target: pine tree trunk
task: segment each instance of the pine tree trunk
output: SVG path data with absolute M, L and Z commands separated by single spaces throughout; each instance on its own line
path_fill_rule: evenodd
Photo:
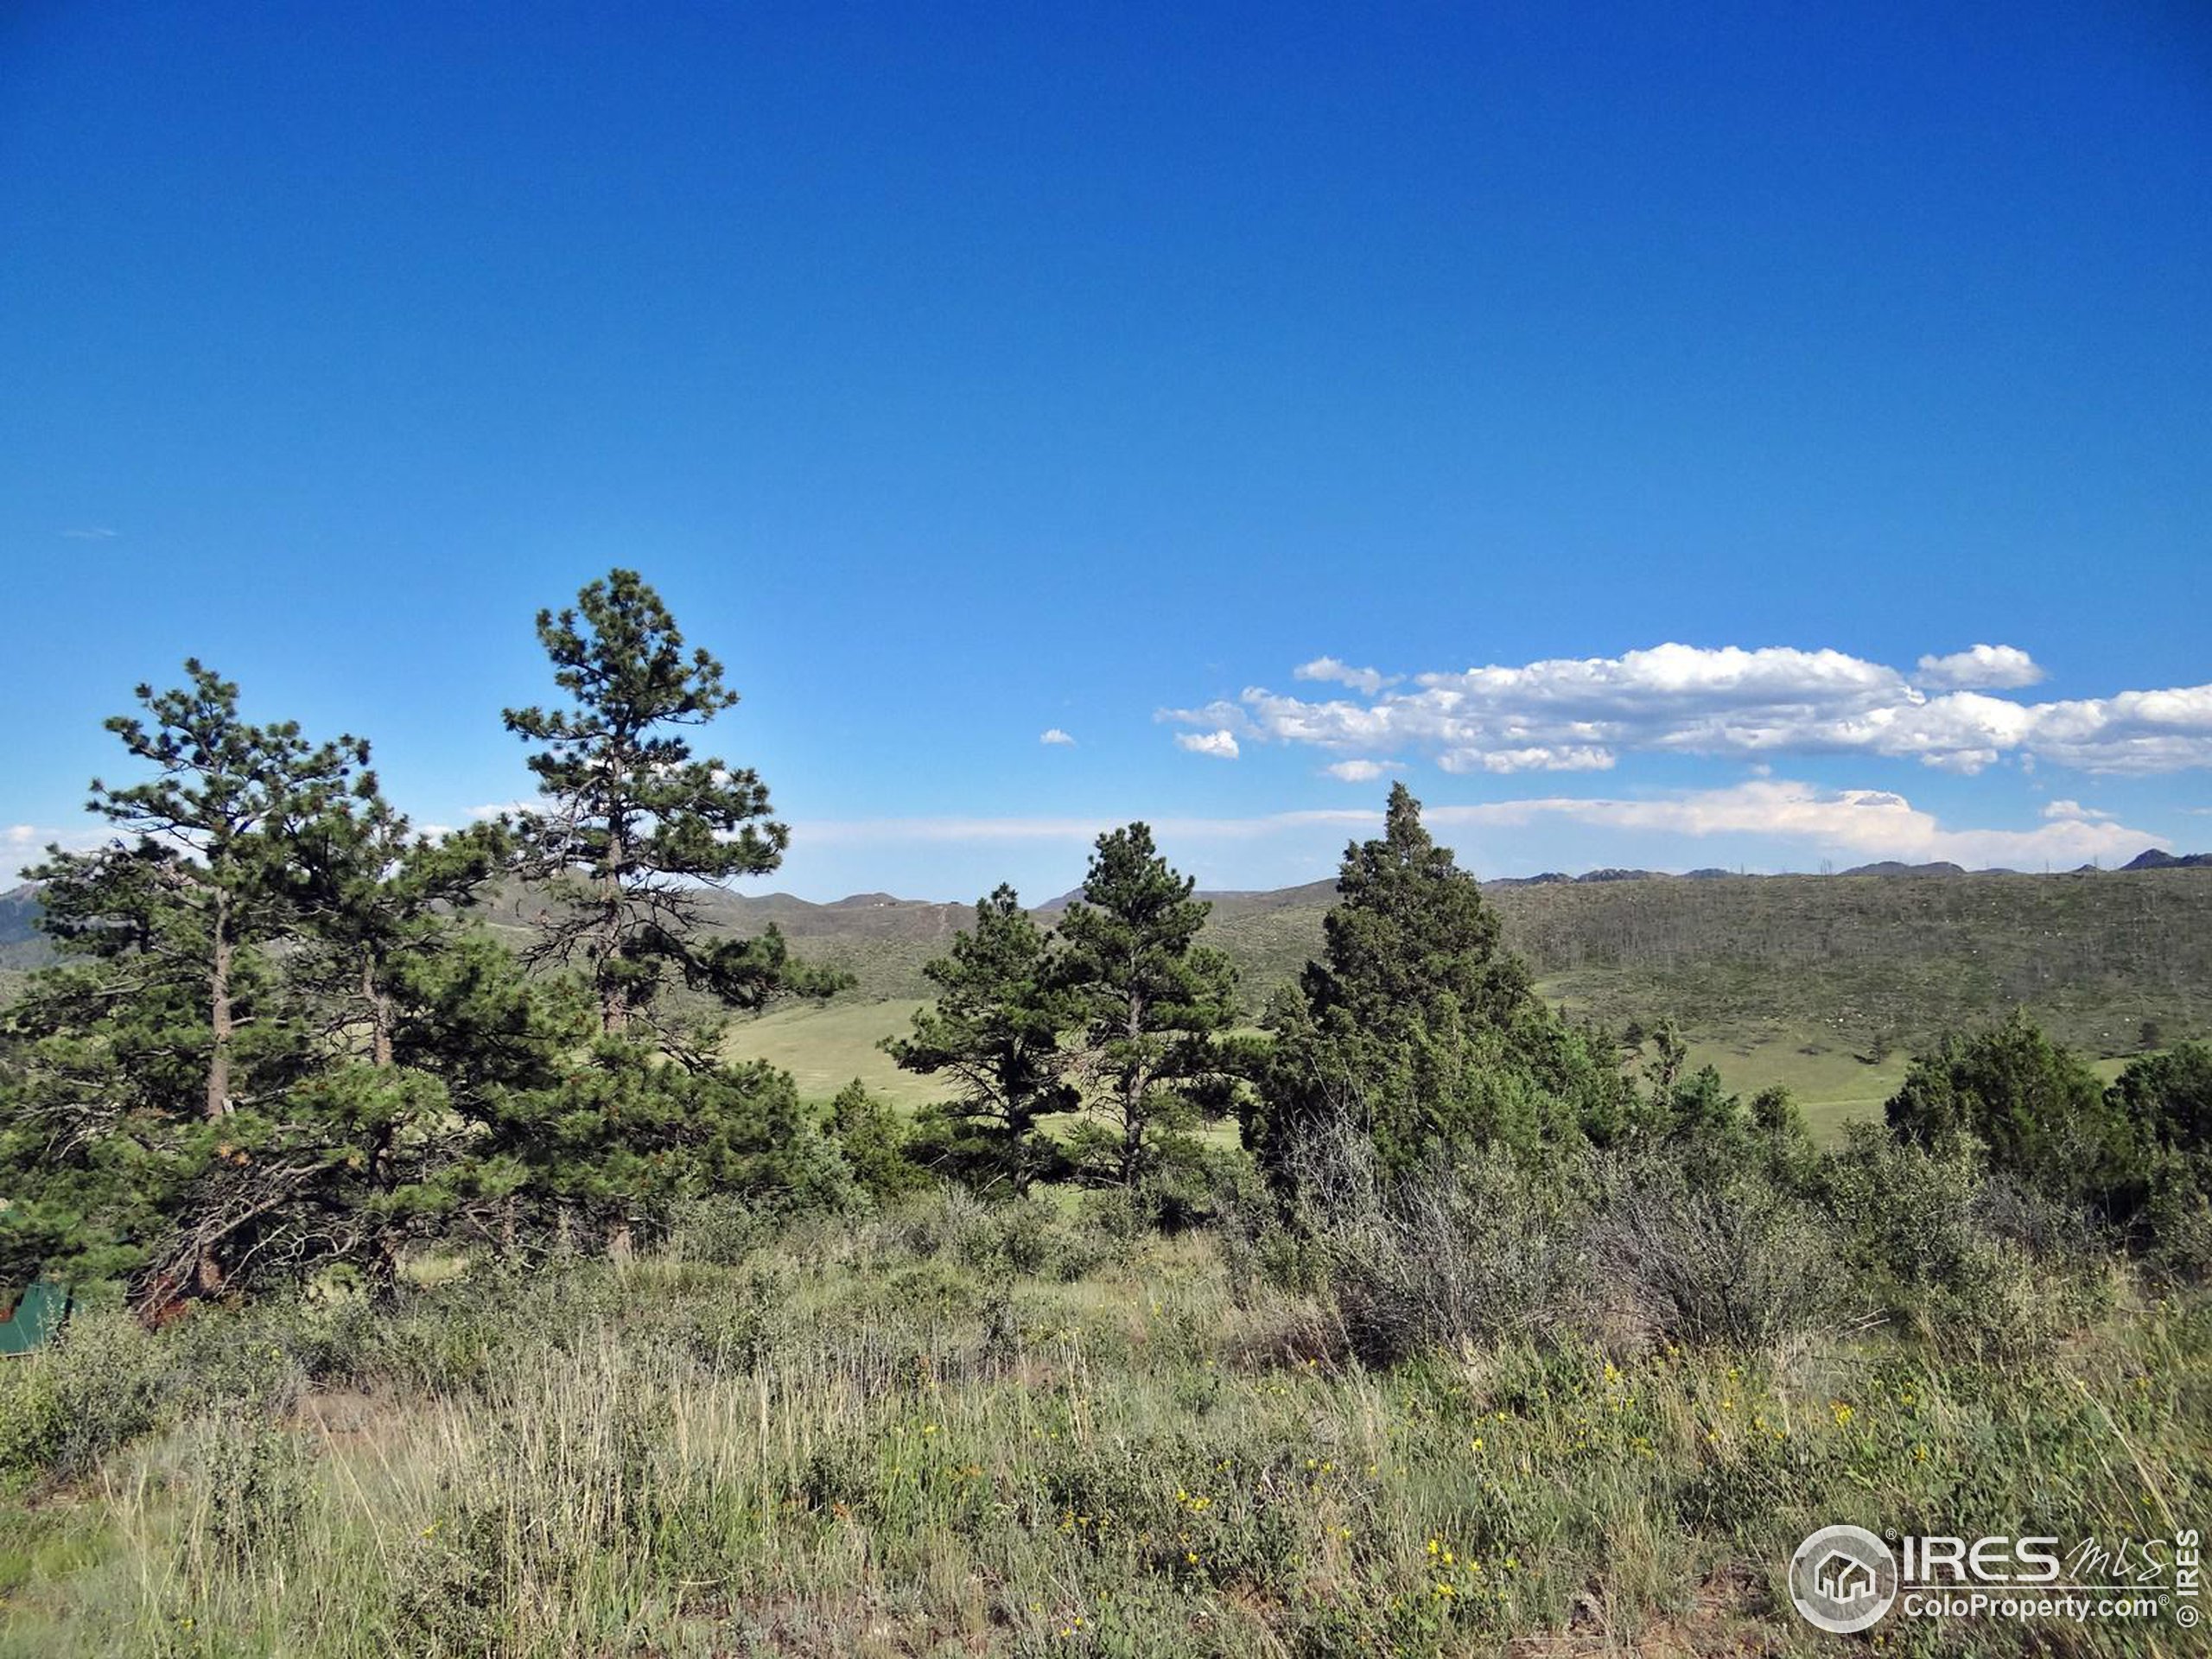
M 209 1121 L 219 1121 L 231 1110 L 231 1048 L 234 1028 L 232 989 L 233 946 L 231 937 L 231 901 L 228 893 L 218 887 L 214 900 L 213 950 L 209 979 L 212 1038 L 206 1090 L 205 1114 Z
M 1126 1030 L 1132 1051 L 1131 1069 L 1124 1082 L 1122 1103 L 1124 1118 L 1121 1177 L 1124 1187 L 1134 1187 L 1138 1179 L 1144 1128 L 1143 1096 L 1147 1079 L 1147 1069 L 1134 1057 L 1141 1052 L 1143 1025 L 1144 1002 L 1141 995 L 1133 995 L 1129 1000 Z
M 376 1294 L 380 1298 L 389 1298 L 396 1294 L 401 1256 L 405 1243 L 404 1230 L 387 1219 L 379 1227 L 377 1233 Z M 390 1132 L 386 1131 L 374 1153 L 371 1171 L 372 1181 L 378 1193 L 388 1198 L 398 1183 Z M 388 1043 L 379 1065 L 390 1065 Z
M 620 957 L 622 929 L 622 880 L 626 862 L 625 827 L 620 818 L 611 814 L 607 861 L 603 880 L 602 913 L 599 984 L 602 1035 L 619 1035 L 626 1025 L 627 1013 L 626 992 L 619 976 L 613 970 Z
M 235 1029 L 232 995 L 233 964 L 231 899 L 226 890 L 216 888 L 209 981 L 211 1042 L 204 1110 L 209 1122 L 219 1122 L 231 1111 L 231 1046 Z M 200 1253 L 194 1267 L 195 1287 L 200 1296 L 212 1298 L 222 1293 L 226 1274 L 212 1246 Z
M 620 915 L 619 876 L 611 866 L 603 885 L 597 980 L 601 1035 L 617 1035 L 625 1025 L 626 1014 L 622 987 L 615 970 L 620 950 Z
M 396 1298 L 404 1242 L 404 1236 L 394 1229 L 380 1230 L 378 1240 L 378 1256 L 376 1272 L 375 1294 L 379 1300 L 387 1300 Z
M 361 992 L 370 1013 L 372 1026 L 372 1062 L 377 1069 L 388 1069 L 394 1064 L 393 1013 L 391 998 L 378 985 L 375 961 L 372 957 L 363 961 Z

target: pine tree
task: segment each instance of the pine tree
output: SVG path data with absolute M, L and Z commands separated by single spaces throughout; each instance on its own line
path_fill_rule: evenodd
M 294 1091 L 291 1117 L 350 1146 L 329 1200 L 332 1213 L 357 1216 L 359 1224 L 332 1242 L 362 1257 L 378 1287 L 391 1287 L 407 1246 L 445 1234 L 461 1217 L 512 1192 L 517 1173 L 501 1178 L 494 1158 L 499 1127 L 515 1117 L 514 1095 L 555 1086 L 585 1035 L 554 983 L 531 984 L 508 952 L 472 925 L 469 915 L 503 864 L 506 837 L 493 824 L 435 839 L 417 836 L 365 772 L 341 802 L 301 825 L 291 839 L 285 875 L 302 935 L 287 966 L 296 987 L 311 1000 L 329 1064 Z
M 1337 903 L 1325 918 L 1323 959 L 1306 965 L 1298 994 L 1280 993 L 1268 1011 L 1275 1046 L 1246 1124 L 1247 1141 L 1278 1185 L 1294 1185 L 1301 1147 L 1315 1131 L 1348 1127 L 1370 1138 L 1385 1171 L 1402 1171 L 1465 1147 L 1498 1141 L 1528 1153 L 1548 1139 L 1609 1127 L 1622 1120 L 1630 1103 L 1609 1040 L 1567 1029 L 1535 994 L 1524 965 L 1501 944 L 1498 920 L 1475 881 L 1421 825 L 1419 804 L 1402 782 L 1390 791 L 1383 836 L 1350 846 L 1339 873 Z
M 1099 836 L 1078 900 L 1070 906 L 1058 930 L 1065 947 L 1055 978 L 1071 998 L 1115 1133 L 1103 1152 L 1106 1174 L 1121 1185 L 1134 1185 L 1153 1166 L 1159 1135 L 1185 1126 L 1196 1114 L 1190 1090 L 1221 1074 L 1224 1064 L 1214 1039 L 1232 1020 L 1235 969 L 1223 953 L 1196 943 L 1211 906 L 1193 897 L 1195 881 L 1175 872 L 1155 849 L 1148 825 L 1138 823 Z
M 253 1018 L 239 1003 L 244 958 L 288 931 L 293 915 L 283 878 L 288 836 L 344 798 L 356 767 L 367 762 L 367 744 L 352 737 L 310 747 L 293 721 L 256 727 L 238 718 L 237 686 L 188 658 L 189 686 L 157 694 L 143 683 L 135 693 L 149 718 L 119 715 L 105 722 L 134 759 L 156 767 L 156 777 L 117 790 L 94 779 L 87 807 L 130 837 L 85 854 L 49 849 L 48 862 L 28 874 L 44 884 L 45 926 L 57 939 L 87 954 L 205 980 L 207 1016 L 203 1111 L 213 1121 L 233 1109 L 240 1029 Z
M 911 1035 L 886 1039 L 882 1046 L 901 1067 L 922 1075 L 949 1077 L 957 1092 L 927 1112 L 920 1123 L 918 1157 L 974 1186 L 1021 1193 L 1057 1170 L 1058 1149 L 1039 1128 L 1042 1119 L 1076 1109 L 1080 1097 L 1067 1077 L 1072 1057 L 1061 1044 L 1077 1018 L 1072 996 L 1054 980 L 1051 934 L 1036 927 L 1013 887 L 1003 885 L 977 904 L 975 928 L 957 933 L 948 954 L 928 963 L 923 971 L 938 993 L 934 1003 L 914 1014 Z
M 314 982 L 334 1011 L 330 1035 L 350 1043 L 372 1066 L 387 1069 L 397 1063 L 402 1021 L 418 1001 L 407 983 L 429 959 L 460 943 L 468 915 L 480 902 L 507 858 L 507 839 L 500 825 L 483 824 L 436 838 L 416 835 L 409 820 L 382 796 L 374 774 L 364 772 L 343 798 L 296 827 L 286 852 L 285 891 L 311 948 L 295 967 L 296 976 Z
M 506 709 L 506 728 L 542 748 L 528 758 L 545 804 L 516 818 L 516 870 L 552 901 L 538 918 L 537 960 L 582 966 L 594 994 L 602 1034 L 620 1037 L 636 1020 L 696 1057 L 707 1046 L 656 1018 L 658 995 L 672 976 L 734 1007 L 753 1008 L 780 990 L 825 995 L 843 982 L 792 963 L 777 929 L 745 941 L 709 940 L 702 931 L 701 884 L 774 871 L 788 843 L 787 828 L 770 818 L 768 790 L 753 772 L 695 755 L 683 729 L 705 725 L 739 701 L 724 685 L 722 665 L 702 648 L 686 653 L 683 636 L 657 593 L 633 571 L 618 569 L 580 591 L 575 608 L 539 612 L 536 629 L 573 708 Z
M 83 1272 L 138 1269 L 145 1298 L 222 1290 L 233 1262 L 267 1248 L 271 1228 L 300 1212 L 303 1189 L 331 1167 L 327 1149 L 300 1147 L 280 1131 L 289 1091 L 319 1063 L 312 1027 L 278 960 L 299 931 L 285 868 L 295 836 L 344 802 L 368 746 L 353 738 L 310 746 L 290 721 L 257 727 L 238 717 L 237 686 L 188 660 L 189 685 L 162 693 L 138 687 L 143 715 L 117 715 L 105 725 L 155 776 L 124 788 L 93 781 L 89 807 L 124 835 L 89 853 L 54 849 L 31 876 L 43 884 L 44 924 L 72 960 L 38 978 L 8 1018 L 22 1069 L 5 1138 L 26 1160 L 11 1180 L 10 1229 Z
M 849 1195 L 851 1178 L 843 1160 L 797 1093 L 790 1074 L 763 1063 L 682 1066 L 634 1040 L 601 1037 L 591 1044 L 587 1062 L 569 1067 L 547 1088 L 510 1096 L 511 1114 L 500 1125 L 500 1147 L 512 1150 L 519 1197 L 526 1199 L 534 1221 L 577 1247 L 588 1236 L 618 1258 L 631 1251 L 641 1227 L 648 1236 L 664 1228 L 677 1204 L 709 1195 L 744 1199 L 769 1210 L 835 1209 Z
M 848 1166 L 855 1186 L 879 1203 L 897 1198 L 926 1185 L 931 1179 L 927 1171 L 911 1156 L 914 1134 L 908 1119 L 888 1102 L 871 1094 L 857 1077 L 842 1088 L 830 1103 L 828 1135 Z
M 1948 1035 L 1935 1052 L 1915 1058 L 1899 1090 L 1885 1106 L 1885 1120 L 1893 1135 L 1948 1154 L 1978 1145 L 1994 1169 L 2054 1194 L 2107 1206 L 2120 1201 L 2142 1169 L 2145 1153 L 2123 1095 L 2108 1091 L 2079 1055 L 2050 1039 L 2021 1009 L 2005 1020 L 1963 1039 Z

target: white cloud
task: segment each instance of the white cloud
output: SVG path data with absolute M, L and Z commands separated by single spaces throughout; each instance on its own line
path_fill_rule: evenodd
M 1400 766 L 1398 762 L 1370 760 L 1352 760 L 1333 763 L 1324 769 L 1325 774 L 1348 783 L 1365 783 L 1373 781 Z
M 102 526 L 87 526 L 65 529 L 59 533 L 65 538 L 78 540 L 98 541 L 115 538 L 118 532 L 111 528 Z
M 1228 729 L 1217 729 L 1211 732 L 1200 734 L 1186 733 L 1175 734 L 1175 742 L 1187 752 L 1230 760 L 1238 759 L 1240 749 L 1236 736 Z
M 1702 647 L 1668 644 L 1608 658 L 1562 659 L 1417 675 L 1412 688 L 1313 701 L 1249 686 L 1235 700 L 1160 712 L 1159 718 L 1254 741 L 1311 745 L 1356 760 L 1416 749 L 1456 773 L 1606 770 L 1626 753 L 1685 753 L 1756 760 L 1780 754 L 1859 754 L 1910 759 L 1952 772 L 1974 773 L 2009 757 L 2100 772 L 2144 773 L 2212 766 L 2212 684 L 2156 690 L 2123 690 L 2107 697 L 2032 703 L 1967 688 L 1930 695 L 1896 669 L 1829 649 Z M 2012 647 L 1976 647 L 1993 660 L 2029 659 Z M 1310 663 L 1296 671 L 1306 679 L 1325 677 Z
M 1587 771 L 1611 769 L 1617 757 L 1609 750 L 1590 746 L 1533 746 L 1515 749 L 1484 749 L 1469 747 L 1448 751 L 1439 757 L 1439 766 L 1447 772 L 1460 773 L 1479 771 L 1498 774 L 1530 771 Z
M 2167 844 L 2164 837 L 2113 823 L 2064 818 L 2027 830 L 1948 828 L 1895 792 L 1866 789 L 1828 789 L 1800 781 L 1758 780 L 1719 789 L 1637 800 L 1553 798 L 1433 809 L 1423 816 L 1433 826 L 1528 826 L 1551 820 L 1649 834 L 1757 836 L 1804 842 L 1817 851 L 1847 854 L 1862 860 L 1948 861 L 1972 868 L 1994 865 L 2031 868 L 2046 863 L 2066 865 L 2133 855 L 2147 846 Z
M 1042 732 L 1038 740 L 1040 744 L 1047 746 L 1074 746 L 1077 741 L 1063 729 L 1054 727 Z
M 1423 820 L 1447 842 L 1454 830 L 1529 830 L 1532 850 L 1548 843 L 1565 823 L 1620 834 L 1619 862 L 1647 861 L 1638 849 L 1654 836 L 1749 837 L 1798 848 L 1806 859 L 1834 855 L 1855 862 L 1886 859 L 2032 868 L 2124 860 L 2150 846 L 2169 846 L 2168 838 L 2110 821 L 2067 818 L 2019 830 L 1948 825 L 1896 792 L 1871 789 L 1832 789 L 1798 780 L 1767 779 L 1649 798 L 1541 797 L 1466 805 L 1430 804 Z M 1127 818 L 1012 817 L 820 821 L 794 824 L 794 842 L 807 847 L 933 843 L 1089 842 Z M 1250 842 L 1283 836 L 1373 834 L 1382 821 L 1377 810 L 1344 808 L 1299 810 L 1234 818 L 1150 818 L 1162 845 L 1186 842 Z
M 2015 689 L 2034 684 L 2045 678 L 2045 671 L 2027 652 L 2014 646 L 1977 644 L 1967 650 L 1946 655 L 1923 655 L 1916 664 L 1920 677 L 1928 683 L 1955 688 Z
M 2088 807 L 2073 799 L 2060 799 L 2049 802 L 2042 810 L 2042 817 L 2048 821 L 2076 821 L 2084 822 L 2111 821 L 2115 816 L 2111 812 Z
M 801 821 L 791 825 L 794 845 L 805 848 L 925 842 L 931 843 L 1087 842 L 1145 815 L 1139 813 L 1117 817 L 969 817 Z M 1314 829 L 1370 830 L 1382 823 L 1381 812 L 1366 809 L 1317 809 L 1235 818 L 1146 817 L 1160 841 L 1250 841 L 1284 832 Z
M 1401 677 L 1385 677 L 1374 668 L 1353 668 L 1332 657 L 1324 656 L 1297 666 L 1294 671 L 1294 677 L 1302 681 L 1341 683 L 1371 697 L 1387 686 L 1395 683 Z
M 7 885 L 33 865 L 43 862 L 47 847 L 55 845 L 66 851 L 80 852 L 98 848 L 115 838 L 112 831 L 103 824 L 88 822 L 73 829 L 61 829 L 25 823 L 0 826 L 0 886 Z

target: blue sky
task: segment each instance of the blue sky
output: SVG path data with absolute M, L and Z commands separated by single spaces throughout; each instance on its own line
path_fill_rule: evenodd
M 617 563 L 642 569 L 745 696 L 713 747 L 764 774 L 796 841 L 775 885 L 820 899 L 861 888 L 963 899 L 1009 878 L 1039 898 L 1073 885 L 1096 828 L 1141 815 L 1209 886 L 1271 886 L 1325 875 L 1398 770 L 1482 874 L 1618 864 L 1813 868 L 1890 855 L 2038 868 L 2212 845 L 2212 662 L 2203 619 L 2212 528 L 2212 29 L 2197 7 L 844 7 L 24 4 L 0 12 L 0 855 L 86 833 L 84 781 L 118 771 L 99 721 L 195 652 L 242 683 L 250 714 L 371 736 L 391 792 L 423 823 L 452 824 L 527 787 L 499 709 L 551 693 L 530 617 Z

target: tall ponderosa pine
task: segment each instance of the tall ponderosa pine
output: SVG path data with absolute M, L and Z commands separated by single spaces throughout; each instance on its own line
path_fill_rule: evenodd
M 957 934 L 947 955 L 927 963 L 923 973 L 937 991 L 935 1002 L 913 1014 L 911 1034 L 885 1039 L 882 1046 L 901 1067 L 925 1076 L 945 1076 L 955 1084 L 954 1096 L 928 1110 L 920 1124 L 918 1156 L 974 1186 L 1020 1192 L 1057 1169 L 1057 1148 L 1039 1128 L 1041 1119 L 1075 1109 L 1080 1097 L 1067 1077 L 1073 1057 L 1060 1041 L 1076 1021 L 1073 997 L 1054 978 L 1051 935 L 1034 925 L 1013 887 L 1003 885 L 977 904 L 975 928 Z
M 79 951 L 204 982 L 207 1024 L 203 1112 L 212 1121 L 232 1109 L 238 1083 L 235 1058 L 241 1030 L 254 1016 L 239 1006 L 240 977 L 248 955 L 289 931 L 295 917 L 283 880 L 289 838 L 299 827 L 342 804 L 368 745 L 351 737 L 311 747 L 291 721 L 257 727 L 238 718 L 237 686 L 188 658 L 189 686 L 157 693 L 143 683 L 135 692 L 150 719 L 119 715 L 105 722 L 134 759 L 154 766 L 156 777 L 118 790 L 93 779 L 87 809 L 131 837 L 86 854 L 49 849 L 49 861 L 28 874 L 44 884 L 45 926 L 57 939 Z
M 89 808 L 128 836 L 88 853 L 52 849 L 32 878 L 43 883 L 44 925 L 73 962 L 40 978 L 9 1016 L 23 1066 L 9 1141 L 32 1158 L 12 1223 L 19 1238 L 41 1225 L 105 1271 L 142 1268 L 148 1296 L 220 1290 L 231 1263 L 249 1252 L 323 1164 L 275 1144 L 270 1130 L 284 1116 L 286 1092 L 319 1062 L 306 1011 L 282 972 L 278 949 L 299 936 L 299 918 L 287 876 L 288 851 L 303 825 L 343 810 L 368 746 L 354 739 L 311 746 L 291 721 L 255 726 L 238 717 L 237 687 L 193 660 L 183 689 L 137 691 L 145 713 L 106 721 L 132 758 L 154 768 L 148 781 L 117 789 L 94 780 Z
M 1182 1127 L 1197 1114 L 1191 1090 L 1220 1076 L 1224 1060 L 1213 1039 L 1232 1019 L 1236 970 L 1221 951 L 1196 944 L 1211 906 L 1193 897 L 1194 880 L 1177 874 L 1156 850 L 1147 825 L 1138 823 L 1099 836 L 1078 900 L 1070 906 L 1058 929 L 1065 947 L 1055 977 L 1070 996 L 1115 1134 L 1105 1150 L 1105 1175 L 1132 1185 L 1151 1169 L 1158 1134 Z
M 543 747 L 528 760 L 547 804 L 517 817 L 517 871 L 555 901 L 540 917 L 537 957 L 583 967 L 596 1000 L 602 1033 L 619 1037 L 637 1020 L 652 1021 L 656 997 L 672 975 L 731 1007 L 755 1007 L 777 990 L 825 992 L 836 982 L 791 963 L 776 928 L 750 941 L 709 940 L 701 931 L 700 884 L 774 871 L 789 841 L 786 827 L 770 819 L 768 791 L 753 772 L 695 755 L 683 729 L 704 725 L 740 701 L 724 684 L 722 665 L 703 649 L 685 652 L 683 639 L 658 594 L 634 572 L 619 569 L 581 590 L 575 608 L 539 613 L 536 628 L 574 709 L 508 709 L 506 728 Z
M 685 729 L 704 725 L 737 702 L 710 653 L 690 650 L 659 595 L 634 572 L 619 569 L 581 590 L 575 608 L 538 613 L 537 630 L 573 708 L 508 709 L 507 728 L 543 747 L 528 760 L 546 804 L 514 821 L 514 871 L 547 898 L 534 958 L 582 968 L 600 1029 L 589 1061 L 509 1121 L 504 1138 L 563 1228 L 579 1219 L 626 1252 L 638 1223 L 657 1224 L 675 1200 L 707 1189 L 770 1193 L 785 1177 L 812 1192 L 838 1176 L 836 1161 L 783 1075 L 762 1067 L 715 1065 L 711 1033 L 664 1017 L 660 994 L 675 980 L 728 1007 L 755 1008 L 778 992 L 827 995 L 846 981 L 792 963 L 778 929 L 745 941 L 712 938 L 704 930 L 703 886 L 776 869 L 789 840 L 756 773 L 694 753 Z
M 1268 1014 L 1276 1040 L 1260 1098 L 1247 1120 L 1247 1139 L 1273 1179 L 1292 1180 L 1301 1144 L 1314 1129 L 1348 1127 L 1371 1137 L 1382 1167 L 1392 1172 L 1494 1141 L 1528 1151 L 1549 1136 L 1586 1129 L 1602 1135 L 1616 1130 L 1630 1102 L 1608 1043 L 1567 1029 L 1534 993 L 1524 965 L 1501 944 L 1498 921 L 1472 876 L 1421 824 L 1420 804 L 1402 783 L 1390 793 L 1383 836 L 1349 847 L 1338 879 L 1338 901 L 1325 918 L 1323 959 L 1307 965 L 1298 994 L 1279 993 Z

